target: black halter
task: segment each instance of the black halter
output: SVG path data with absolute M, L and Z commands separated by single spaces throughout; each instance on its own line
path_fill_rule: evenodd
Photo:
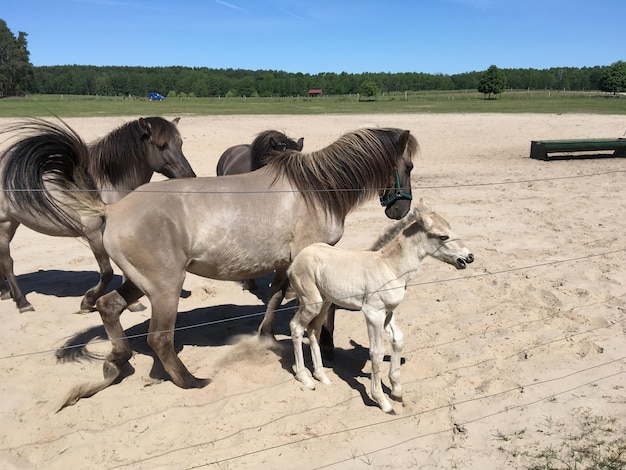
M 396 178 L 395 193 L 390 196 L 386 198 L 384 193 L 380 198 L 381 206 L 386 207 L 401 199 L 412 200 L 412 195 L 402 191 L 399 174 L 398 170 L 396 168 Z

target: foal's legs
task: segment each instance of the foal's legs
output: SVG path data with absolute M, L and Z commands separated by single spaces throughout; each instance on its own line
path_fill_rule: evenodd
M 366 318 L 369 340 L 370 357 L 372 369 L 371 378 L 371 396 L 379 405 L 382 410 L 387 413 L 392 413 L 393 409 L 392 405 L 385 395 L 382 388 L 381 371 L 384 355 L 384 330 L 385 316 L 379 311 L 366 305 L 362 309 Z
M 326 375 L 323 366 L 322 356 L 319 343 L 320 331 L 322 328 L 322 324 L 328 312 L 330 304 L 324 302 L 320 314 L 311 321 L 308 326 L 307 329 L 312 357 L 313 367 L 313 375 L 316 379 L 325 384 L 330 384 L 331 382 Z
M 295 357 L 295 371 L 296 379 L 302 382 L 308 389 L 315 389 L 315 383 L 308 375 L 304 364 L 303 349 L 302 345 L 305 329 L 308 333 L 313 365 L 313 374 L 316 379 L 325 384 L 331 383 L 324 371 L 321 353 L 319 343 L 319 336 L 322 323 L 328 310 L 330 304 L 321 302 L 321 298 L 314 299 L 299 295 L 301 303 L 296 313 L 290 322 L 290 327 Z
M 34 311 L 33 307 L 26 299 L 18 284 L 14 273 L 13 260 L 10 254 L 10 243 L 20 223 L 15 220 L 11 219 L 0 223 L 0 298 L 3 300 L 13 298 L 20 312 Z
M 390 339 L 392 347 L 391 362 L 389 374 L 389 378 L 392 385 L 391 394 L 392 399 L 402 402 L 402 391 L 400 377 L 401 356 L 403 345 L 403 334 L 395 321 L 395 317 L 391 311 L 388 315 L 388 321 L 386 329 Z

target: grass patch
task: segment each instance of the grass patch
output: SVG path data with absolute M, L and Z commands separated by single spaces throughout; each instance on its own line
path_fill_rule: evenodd
M 58 95 L 30 95 L 18 98 L 0 99 L 0 117 L 49 117 L 55 115 L 62 117 L 185 115 L 282 114 L 309 115 L 328 114 L 424 113 L 555 113 L 626 114 L 626 100 L 597 92 L 511 91 L 499 95 L 498 99 L 484 100 L 481 93 L 470 91 L 397 93 L 381 95 L 371 101 L 359 101 L 358 95 L 325 96 L 316 98 L 303 97 L 195 98 L 169 98 L 164 101 L 149 101 L 145 99 L 127 99 L 120 97 Z
M 526 462 L 525 469 L 534 470 L 626 470 L 626 427 L 615 418 L 594 414 L 588 409 L 577 409 L 570 421 L 557 423 L 551 420 L 541 429 L 542 437 L 539 441 L 523 443 L 522 439 L 531 438 L 523 433 L 509 436 L 499 432 L 494 438 L 503 442 L 499 447 L 500 451 L 505 452 Z

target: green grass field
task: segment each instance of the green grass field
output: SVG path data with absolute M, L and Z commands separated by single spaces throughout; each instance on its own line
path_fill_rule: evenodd
M 484 100 L 481 94 L 474 91 L 462 91 L 446 92 L 438 91 L 389 94 L 378 96 L 375 100 L 360 101 L 356 95 L 328 96 L 317 98 L 300 97 L 288 98 L 170 98 L 160 102 L 143 99 L 125 99 L 121 97 L 50 95 L 31 95 L 19 98 L 7 98 L 0 100 L 0 117 L 49 117 L 55 115 L 62 117 L 181 115 L 260 114 L 308 114 L 407 113 L 571 113 L 626 114 L 626 98 L 614 97 L 596 92 L 520 91 L 508 91 L 491 100 Z

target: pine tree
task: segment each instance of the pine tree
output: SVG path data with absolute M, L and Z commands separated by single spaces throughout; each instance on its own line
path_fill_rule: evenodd
M 15 37 L 8 27 L 5 21 L 0 18 L 0 97 L 15 96 L 23 94 L 27 90 L 28 82 L 32 76 L 32 65 L 29 60 L 29 53 L 27 47 L 27 34 L 23 32 L 19 32 L 18 37 Z

